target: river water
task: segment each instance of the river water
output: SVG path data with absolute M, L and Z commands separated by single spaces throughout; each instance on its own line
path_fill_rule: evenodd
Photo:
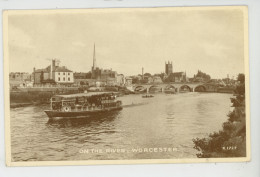
M 12 161 L 48 161 L 71 160 L 87 160 L 138 159 L 163 159 L 186 158 L 196 158 L 197 151 L 193 148 L 194 145 L 192 139 L 198 137 L 204 137 L 215 131 L 221 130 L 223 122 L 227 120 L 227 115 L 230 109 L 230 94 L 210 93 L 200 93 L 193 92 L 171 95 L 161 94 L 157 94 L 152 98 L 142 98 L 141 95 L 129 95 L 118 98 L 126 105 L 138 103 L 145 103 L 147 104 L 136 106 L 123 108 L 123 110 L 99 117 L 84 119 L 59 119 L 51 121 L 43 111 L 49 107 L 49 105 L 33 106 L 11 109 L 11 147 Z

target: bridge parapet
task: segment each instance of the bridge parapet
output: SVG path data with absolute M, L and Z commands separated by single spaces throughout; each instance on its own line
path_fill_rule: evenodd
M 204 84 L 205 83 L 193 83 L 183 82 L 178 83 L 174 82 L 175 83 L 165 83 L 157 84 L 159 83 L 153 84 L 138 84 L 133 86 L 133 89 L 136 91 L 142 91 L 146 90 L 150 91 L 151 88 L 163 91 L 171 89 L 173 90 L 174 89 L 178 91 L 178 92 L 182 91 L 186 91 L 193 92 L 197 86 Z

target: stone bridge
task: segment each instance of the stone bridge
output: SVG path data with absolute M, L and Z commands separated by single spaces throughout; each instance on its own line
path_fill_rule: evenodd
M 177 92 L 217 92 L 218 88 L 219 87 L 213 84 L 197 83 L 162 83 L 160 84 L 139 84 L 133 85 L 133 91 L 138 92 L 144 92 L 146 91 L 147 93 L 152 92 L 164 92 L 168 91 Z

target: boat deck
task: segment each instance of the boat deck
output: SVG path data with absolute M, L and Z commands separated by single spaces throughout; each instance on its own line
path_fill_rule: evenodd
M 120 107 L 114 107 L 99 109 L 84 111 L 73 111 L 67 112 L 63 111 L 47 110 L 45 112 L 48 116 L 50 118 L 80 118 L 87 117 L 85 118 L 92 116 L 98 115 L 106 113 L 113 111 L 117 111 L 122 109 L 121 105 Z

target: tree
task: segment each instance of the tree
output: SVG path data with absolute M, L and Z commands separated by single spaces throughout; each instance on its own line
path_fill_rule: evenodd
M 149 73 L 145 73 L 144 76 L 149 77 L 153 76 Z
M 246 157 L 246 126 L 245 103 L 245 99 L 244 84 L 240 83 L 237 87 L 235 91 L 237 93 L 236 97 L 231 99 L 232 107 L 234 107 L 233 111 L 229 112 L 228 117 L 230 118 L 222 124 L 222 130 L 212 133 L 206 138 L 197 138 L 193 139 L 194 144 L 194 148 L 201 153 L 196 154 L 198 158 L 221 157 Z M 241 82 L 244 79 L 242 75 L 240 76 Z
M 143 84 L 147 84 L 148 83 L 148 79 L 143 79 L 139 81 L 141 82 L 139 83 Z
M 139 79 L 137 77 L 133 77 L 132 80 L 132 84 L 139 84 Z
M 92 78 L 91 77 L 91 72 L 90 72 L 86 73 L 86 74 L 85 78 L 88 79 Z
M 240 83 L 241 84 L 243 84 L 245 81 L 245 75 L 241 73 L 239 73 L 237 79 Z
M 206 82 L 210 81 L 211 78 L 210 75 L 207 74 L 202 72 L 199 70 L 198 71 L 198 72 L 195 76 L 194 74 L 194 78 L 201 78 Z
M 165 74 L 166 73 L 157 74 L 160 76 L 160 77 L 163 82 L 166 78 L 165 75 Z

